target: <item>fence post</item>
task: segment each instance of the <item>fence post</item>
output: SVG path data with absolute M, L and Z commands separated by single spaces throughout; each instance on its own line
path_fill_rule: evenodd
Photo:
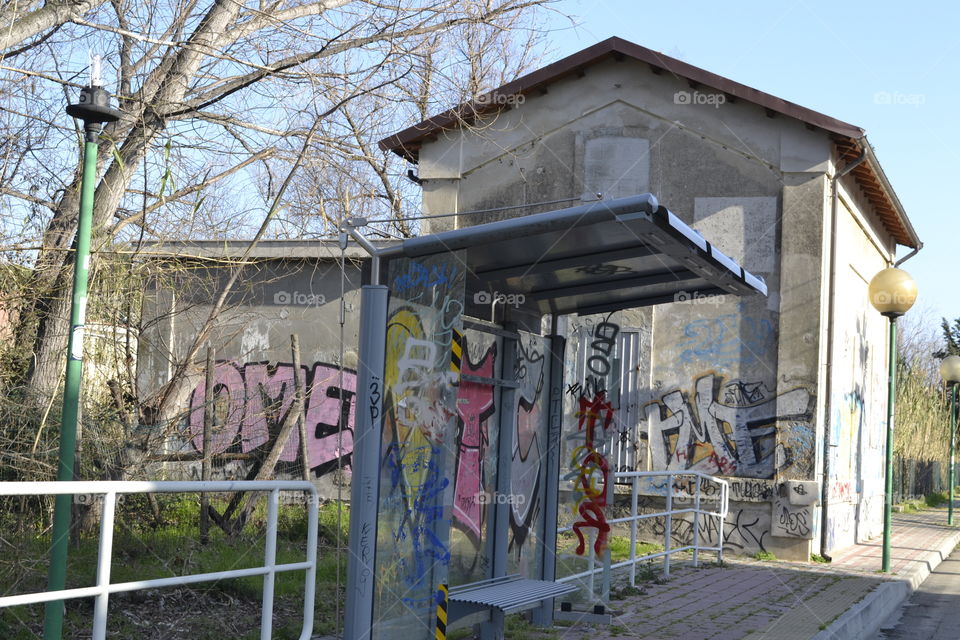
M 672 474 L 667 474 L 666 514 L 664 533 L 664 577 L 670 576 L 671 535 L 672 531 Z
M 101 589 L 95 599 L 95 604 L 92 640 L 104 640 L 106 636 L 106 629 L 109 599 L 109 592 L 113 539 L 113 532 L 115 516 L 116 491 L 109 491 L 103 497 L 104 502 L 101 517 L 101 526 L 98 555 L 97 582 L 97 587 Z
M 693 548 L 693 566 L 698 567 L 699 539 L 701 488 L 702 477 L 698 474 L 696 477 L 696 487 L 694 501 L 694 507 Z
M 266 533 L 264 566 L 268 569 L 263 578 L 261 640 L 272 640 L 272 625 L 276 559 L 278 510 L 279 506 L 279 489 L 273 489 L 267 496 L 268 502 L 268 512 Z
M 638 482 L 639 478 L 634 475 L 632 479 L 631 500 L 631 523 L 630 546 L 630 586 L 635 586 L 636 568 L 636 549 L 638 529 L 638 523 L 637 519 L 638 513 Z

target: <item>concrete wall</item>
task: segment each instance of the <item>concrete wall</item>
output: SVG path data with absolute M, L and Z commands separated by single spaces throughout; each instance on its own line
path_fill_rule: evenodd
M 322 491 L 336 496 L 336 485 L 348 481 L 353 426 L 359 301 L 360 267 L 356 260 L 348 260 L 343 280 L 346 324 L 340 341 L 340 312 L 341 268 L 329 250 L 329 257 L 297 258 L 294 249 L 287 248 L 273 256 L 254 258 L 245 269 L 211 333 L 209 343 L 215 350 L 216 415 L 218 423 L 212 445 L 215 453 L 260 453 L 272 445 L 294 398 L 294 371 L 290 335 L 298 335 L 301 365 L 298 375 L 307 395 L 305 414 L 310 468 Z M 140 337 L 138 382 L 141 398 L 156 392 L 169 380 L 177 364 L 182 361 L 209 314 L 229 272 L 222 258 L 197 261 L 185 259 L 167 263 L 146 293 L 144 309 L 145 328 Z M 173 435 L 167 440 L 166 453 L 202 450 L 205 347 L 188 370 L 188 382 L 174 402 L 179 411 Z M 298 432 L 284 446 L 276 477 L 299 476 L 302 468 Z M 240 460 L 215 464 L 214 479 L 244 478 L 249 463 Z M 199 479 L 199 462 L 165 464 L 167 476 Z M 335 474 L 339 461 L 348 469 L 346 474 Z
M 833 145 L 826 134 L 783 116 L 769 117 L 760 107 L 689 87 L 684 81 L 631 60 L 609 61 L 586 67 L 583 75 L 565 78 L 473 129 L 443 133 L 420 149 L 424 212 L 469 211 L 570 198 L 585 192 L 603 192 L 608 198 L 650 191 L 680 217 L 750 271 L 767 279 L 769 297 L 707 297 L 687 291 L 686 301 L 618 314 L 619 326 L 644 327 L 644 358 L 638 373 L 643 407 L 634 433 L 648 469 L 694 469 L 734 478 L 729 547 L 742 552 L 771 551 L 779 556 L 807 559 L 819 535 L 816 500 L 779 498 L 782 480 L 821 481 L 822 419 L 827 404 L 818 389 L 824 375 L 828 234 Z M 882 266 L 877 253 L 852 248 L 868 241 L 863 231 L 844 227 L 845 270 L 852 264 L 868 277 Z M 513 210 L 431 221 L 431 231 L 519 214 Z M 848 194 L 848 200 L 878 237 L 883 237 L 863 202 Z M 866 296 L 845 281 L 837 296 L 860 296 L 852 307 L 865 314 Z M 856 516 L 870 521 L 860 529 L 872 532 L 878 525 L 872 505 Z M 841 334 L 857 324 L 846 311 L 836 317 Z M 571 335 L 580 325 L 595 326 L 602 318 L 571 320 Z M 557 207 L 542 204 L 519 211 L 520 215 Z M 870 332 L 864 339 L 882 346 L 884 336 Z M 743 522 L 751 524 L 751 535 L 737 535 Z M 873 332 L 879 315 L 866 321 Z M 817 494 L 817 484 L 804 484 L 805 489 Z
M 876 223 L 864 215 L 863 201 L 852 195 L 847 184 L 840 191 L 837 236 L 838 246 L 834 297 L 835 313 L 827 452 L 829 458 L 827 538 L 828 549 L 841 548 L 881 533 L 884 489 L 884 467 L 888 364 L 887 343 L 888 321 L 874 310 L 867 300 L 868 283 L 875 273 L 886 267 L 892 247 L 881 242 Z

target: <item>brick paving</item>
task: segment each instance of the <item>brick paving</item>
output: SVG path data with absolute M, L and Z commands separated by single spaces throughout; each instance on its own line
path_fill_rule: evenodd
M 906 580 L 915 588 L 942 559 L 938 550 L 960 542 L 960 528 L 946 526 L 946 509 L 931 509 L 911 514 L 894 514 L 891 542 L 891 574 L 880 574 L 882 541 L 880 537 L 837 552 L 831 564 L 818 564 L 777 561 L 763 562 L 727 555 L 725 566 L 684 567 L 677 559 L 671 565 L 671 576 L 664 581 L 637 583 L 643 593 L 610 602 L 614 620 L 610 626 L 579 624 L 551 629 L 543 635 L 525 629 L 523 638 L 555 638 L 563 640 L 636 638 L 642 640 L 810 640 L 836 623 L 840 617 L 887 580 Z

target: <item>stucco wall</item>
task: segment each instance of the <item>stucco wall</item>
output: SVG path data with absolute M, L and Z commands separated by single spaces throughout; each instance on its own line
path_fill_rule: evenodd
M 880 534 L 882 526 L 886 410 L 887 350 L 888 321 L 872 308 L 867 297 L 868 283 L 875 273 L 886 267 L 885 253 L 889 249 L 870 240 L 877 235 L 870 222 L 857 207 L 857 201 L 845 188 L 841 191 L 837 235 L 838 246 L 834 300 L 835 314 L 827 453 L 829 458 L 827 538 L 828 548 L 841 548 Z
M 445 132 L 419 150 L 425 212 L 468 211 L 556 200 L 590 192 L 615 197 L 648 191 L 748 270 L 766 279 L 770 296 L 741 298 L 686 292 L 686 301 L 618 314 L 616 321 L 622 327 L 644 327 L 646 357 L 639 364 L 639 396 L 642 407 L 634 433 L 646 469 L 694 469 L 735 478 L 730 533 L 736 539 L 737 522 L 751 523 L 752 533 L 730 547 L 747 552 L 766 549 L 784 557 L 806 558 L 816 535 L 815 507 L 808 505 L 785 514 L 776 497 L 782 479 L 818 481 L 817 412 L 823 306 L 824 217 L 827 205 L 832 145 L 826 134 L 784 117 L 771 118 L 759 107 L 696 90 L 669 74 L 654 74 L 647 66 L 629 60 L 604 62 L 588 67 L 582 76 L 565 78 L 473 129 Z M 556 208 L 555 204 L 497 213 L 474 214 L 432 222 L 431 231 Z M 595 326 L 602 318 L 571 319 L 570 332 L 582 325 Z

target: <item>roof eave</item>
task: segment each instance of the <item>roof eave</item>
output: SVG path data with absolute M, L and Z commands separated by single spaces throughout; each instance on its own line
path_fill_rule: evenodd
M 738 99 L 750 102 L 776 113 L 792 117 L 836 135 L 858 139 L 866 134 L 861 128 L 758 90 L 663 54 L 616 37 L 612 37 L 501 86 L 479 97 L 418 123 L 380 141 L 378 146 L 385 151 L 391 151 L 411 162 L 417 162 L 419 149 L 423 141 L 446 130 L 470 123 L 479 116 L 509 108 L 498 96 L 525 94 L 572 74 L 581 72 L 584 68 L 614 56 L 628 57 L 687 80 L 713 89 Z
M 864 135 L 862 142 L 867 154 L 867 159 L 874 174 L 881 183 L 896 212 L 900 222 L 909 238 L 909 242 L 900 241 L 899 243 L 913 249 L 918 249 L 922 247 L 922 243 L 905 210 L 876 156 L 872 146 Z

